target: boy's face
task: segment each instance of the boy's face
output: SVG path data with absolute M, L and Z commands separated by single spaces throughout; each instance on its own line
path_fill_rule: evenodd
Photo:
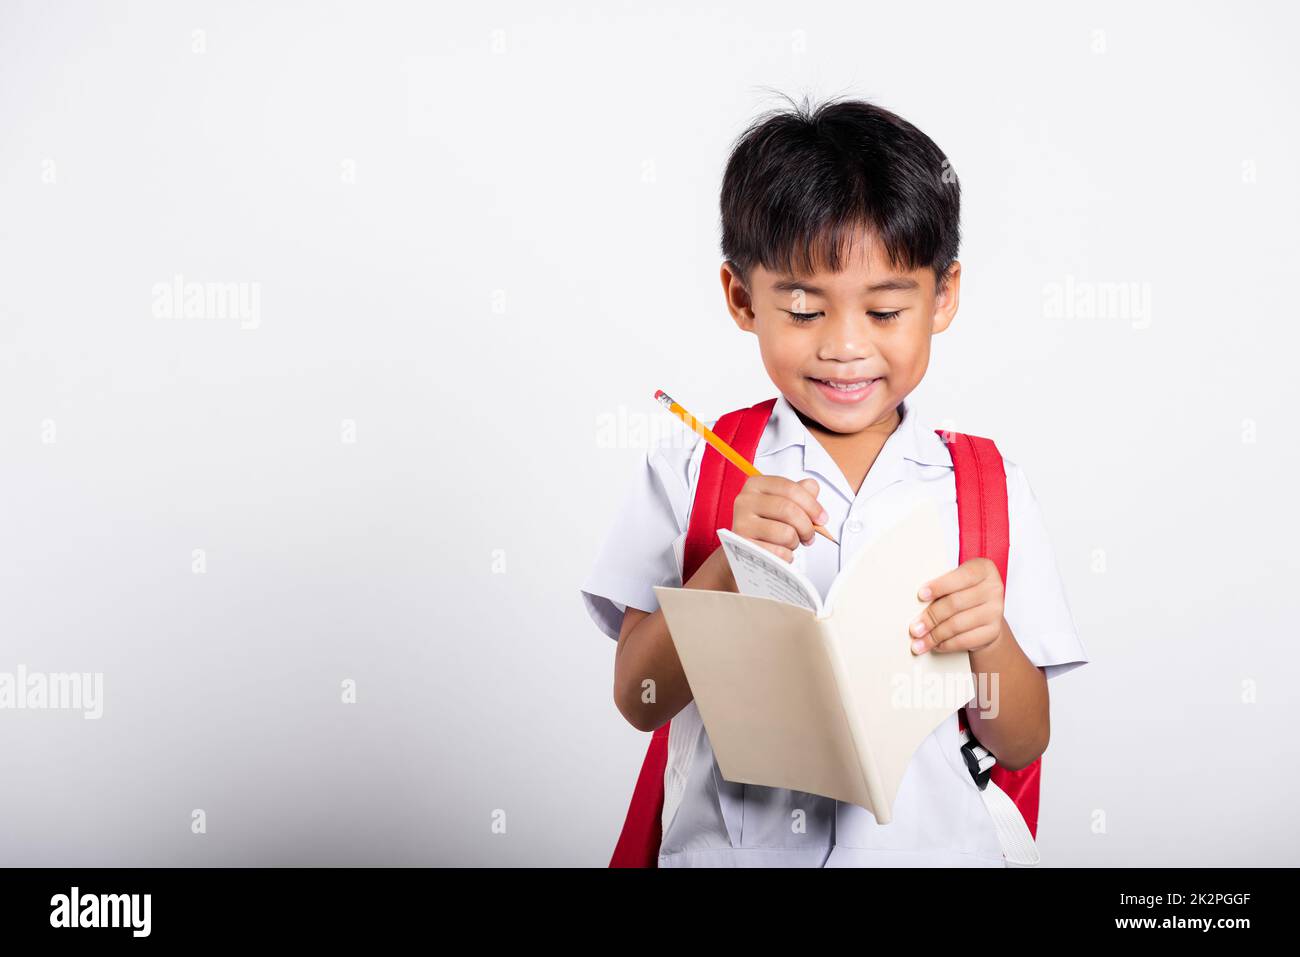
M 764 364 L 771 379 L 793 407 L 830 432 L 848 435 L 872 428 L 889 432 L 897 425 L 896 406 L 919 384 L 928 366 L 931 336 L 946 329 L 955 315 L 959 298 L 960 264 L 954 263 L 941 290 L 937 291 L 934 273 L 929 267 L 911 271 L 894 270 L 878 240 L 860 234 L 838 273 L 820 272 L 809 275 L 785 275 L 754 267 L 748 292 L 727 263 L 722 266 L 722 279 L 729 309 L 740 328 L 756 334 Z

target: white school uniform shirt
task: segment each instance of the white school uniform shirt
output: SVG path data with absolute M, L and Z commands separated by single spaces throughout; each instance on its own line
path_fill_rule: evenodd
M 694 701 L 671 719 L 659 866 L 1006 866 L 994 824 L 961 755 L 956 716 L 944 720 L 916 751 L 901 782 L 891 824 L 878 826 L 870 812 L 850 803 L 804 792 L 731 782 L 723 779 Z M 795 562 L 825 597 L 838 572 L 858 550 L 903 518 L 922 495 L 936 501 L 947 534 L 951 568 L 957 568 L 960 544 L 954 471 L 949 451 L 934 430 L 921 426 L 909 402 L 900 402 L 901 423 L 887 439 L 856 495 L 823 445 L 808 430 L 783 395 L 776 401 L 753 461 L 762 473 L 818 481 L 818 500 L 830 516 L 826 526 L 841 544 L 816 536 L 813 544 L 795 549 Z M 638 464 L 631 488 L 581 591 L 586 608 L 603 633 L 617 641 L 625 607 L 657 611 L 656 585 L 680 587 L 686 536 L 705 442 L 684 428 L 678 436 L 657 441 Z M 1089 661 L 1074 624 L 1038 503 L 1020 467 L 1003 457 L 1007 481 L 1010 537 L 1003 615 L 1028 659 L 1053 678 Z

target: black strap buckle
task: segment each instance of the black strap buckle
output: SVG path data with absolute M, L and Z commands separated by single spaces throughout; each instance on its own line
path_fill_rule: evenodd
M 991 770 L 996 764 L 996 759 L 986 748 L 985 749 L 968 729 L 963 729 L 962 733 L 969 739 L 961 747 L 962 756 L 969 771 L 977 787 L 981 791 L 985 790 L 991 775 Z

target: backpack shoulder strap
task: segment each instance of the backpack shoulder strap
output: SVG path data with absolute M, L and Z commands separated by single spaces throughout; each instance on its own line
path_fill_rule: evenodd
M 948 448 L 954 464 L 960 534 L 959 564 L 975 557 L 986 557 L 993 561 L 1005 584 L 1009 549 L 1009 516 L 1004 464 L 996 446 L 991 439 L 935 429 Z
M 656 867 L 662 838 L 662 816 L 665 797 L 664 785 L 671 721 L 653 732 L 618 842 L 609 867 Z M 688 524 L 683 561 L 682 583 L 687 582 L 720 544 L 716 529 L 731 526 L 734 501 L 747 476 L 706 442 Z M 777 398 L 773 397 L 750 407 L 730 412 L 718 419 L 712 431 L 751 463 Z
M 1005 587 L 1007 576 L 1010 536 L 1005 467 L 999 451 L 992 439 L 935 429 L 949 450 L 954 467 L 960 536 L 959 564 L 976 557 L 986 557 L 995 563 Z M 1013 770 L 994 764 L 987 778 L 1009 797 L 1028 829 L 1031 844 L 1036 835 L 1041 774 L 1041 757 L 1023 769 Z M 965 740 L 968 726 L 964 708 L 958 711 L 958 726 Z M 1037 858 L 1037 851 L 1031 847 L 1023 849 L 1025 857 Z
M 743 471 L 730 462 L 709 444 L 705 443 L 685 544 L 682 581 L 687 582 L 721 543 L 716 531 L 720 528 L 731 528 L 734 501 L 747 477 Z M 713 429 L 715 434 L 752 463 L 758 445 L 776 401 L 775 397 L 745 409 L 734 411 L 720 418 Z

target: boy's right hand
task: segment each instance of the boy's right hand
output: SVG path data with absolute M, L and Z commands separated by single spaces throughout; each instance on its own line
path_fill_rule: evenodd
M 734 501 L 732 531 L 760 545 L 788 562 L 793 562 L 794 550 L 800 543 L 811 544 L 816 534 L 813 530 L 813 524 L 823 524 L 830 518 L 817 501 L 818 483 L 810 478 L 796 482 L 780 475 L 749 476 Z

